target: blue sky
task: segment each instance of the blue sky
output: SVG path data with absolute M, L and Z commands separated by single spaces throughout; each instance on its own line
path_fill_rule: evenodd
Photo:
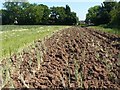
M 72 11 L 76 12 L 78 17 L 79 17 L 80 20 L 85 20 L 86 14 L 89 8 L 96 5 L 101 5 L 101 3 L 105 0 L 97 0 L 97 3 L 96 0 L 27 0 L 31 3 L 35 3 L 44 4 L 48 6 L 48 7 L 57 6 L 64 6 L 65 8 L 65 5 L 69 5 L 71 7 L 71 11 Z M 0 8 L 2 8 L 2 3 L 6 1 L 2 0 L 0 0 Z M 26 1 L 24 0 L 22 0 L 22 1 Z M 21 1 L 19 0 L 17 0 L 19 1 Z

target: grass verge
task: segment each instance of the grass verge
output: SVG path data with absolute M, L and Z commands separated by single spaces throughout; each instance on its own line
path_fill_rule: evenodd
M 89 26 L 89 28 L 91 28 L 105 32 L 107 32 L 113 34 L 120 35 L 120 29 L 116 28 L 105 28 L 102 26 Z
M 3 47 L 1 48 L 0 49 L 0 57 L 1 59 L 7 57 L 11 56 L 12 54 L 22 50 L 24 48 L 36 40 L 40 39 L 44 39 L 44 37 L 52 35 L 52 33 L 62 29 L 65 28 L 70 27 L 68 26 L 50 26 L 34 25 L 21 25 L 23 26 L 15 25 L 4 25 L 3 24 L 2 29 L 0 32 L 0 47 Z

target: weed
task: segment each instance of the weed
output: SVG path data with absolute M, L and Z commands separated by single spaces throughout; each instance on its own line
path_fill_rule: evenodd
M 70 66 L 68 62 L 68 74 L 69 72 L 68 81 L 68 85 L 70 88 L 70 81 L 71 83 L 70 76 Z
M 29 85 L 26 84 L 22 74 L 21 73 L 19 77 L 18 77 L 21 81 L 25 87 L 29 88 Z
M 82 88 L 83 88 L 83 76 L 82 73 L 83 75 L 82 70 L 82 65 L 80 65 L 80 68 L 77 62 L 77 60 L 74 60 L 75 70 L 75 77 L 79 87 Z
M 9 49 L 9 54 L 11 58 L 11 54 L 12 52 L 10 46 Z
M 42 58 L 41 54 L 37 49 L 37 59 L 38 67 L 38 71 L 40 68 L 41 58 Z
M 60 75 L 60 80 L 62 81 L 63 87 L 66 87 L 64 79 L 61 73 L 59 72 L 61 71 L 58 71 L 59 77 Z
M 85 58 L 85 54 L 86 54 L 85 50 L 82 50 L 82 55 L 81 53 L 82 58 Z
M 68 76 L 67 80 L 68 78 L 68 87 L 70 87 L 70 71 L 69 60 L 67 58 L 66 62 L 68 74 L 67 76 Z
M 1 63 L 0 65 L 0 89 L 1 89 L 3 82 L 2 73 L 3 69 L 3 65 Z
M 5 62 L 1 64 L 3 65 L 0 67 L 2 69 L 0 69 L 2 76 L 2 80 L 1 78 L 2 82 L 1 88 L 2 86 L 2 88 L 6 86 L 6 85 L 11 88 L 15 87 L 13 85 L 13 83 L 11 77 L 11 73 L 13 73 L 13 70 L 17 68 L 14 68 L 10 59 L 3 59 L 5 60 L 1 62 Z M 6 60 L 7 60 L 7 61 L 6 62 Z

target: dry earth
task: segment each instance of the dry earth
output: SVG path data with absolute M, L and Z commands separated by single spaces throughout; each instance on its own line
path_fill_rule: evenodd
M 10 71 L 10 77 L 12 78 L 14 87 L 19 88 L 27 87 L 28 88 L 64 88 L 62 87 L 69 88 L 67 87 L 76 88 L 104 88 L 108 89 L 108 88 L 120 90 L 120 36 L 113 35 L 91 29 L 78 27 L 73 27 L 71 28 L 65 29 L 56 33 L 51 37 L 47 39 L 42 42 L 39 40 L 35 43 L 35 47 L 27 51 L 24 50 L 20 55 L 14 55 L 11 57 L 12 65 L 15 69 L 14 72 Z M 3 60 L 2 64 L 5 64 L 4 60 Z M 9 82 L 6 86 L 4 87 L 8 87 Z

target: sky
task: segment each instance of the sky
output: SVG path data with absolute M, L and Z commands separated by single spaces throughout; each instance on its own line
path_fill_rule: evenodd
M 17 1 L 27 1 L 31 3 L 43 4 L 48 6 L 49 7 L 57 6 L 61 6 L 65 7 L 65 5 L 69 5 L 71 9 L 71 11 L 72 11 L 76 12 L 77 16 L 78 16 L 79 20 L 85 20 L 86 16 L 87 13 L 89 8 L 94 6 L 97 5 L 101 5 L 101 3 L 105 0 L 14 0 Z M 0 0 L 0 9 L 3 7 L 2 4 L 3 3 L 8 0 Z M 116 0 L 118 1 L 120 0 Z

